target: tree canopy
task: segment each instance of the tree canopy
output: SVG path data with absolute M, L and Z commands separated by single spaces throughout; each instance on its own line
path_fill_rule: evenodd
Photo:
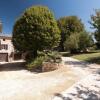
M 71 34 L 68 39 L 66 39 L 65 43 L 64 41 L 64 46 L 65 50 L 68 50 L 72 53 L 76 53 L 79 48 L 79 34 L 77 33 L 73 33 L 75 34 Z
M 53 14 L 47 7 L 43 6 L 34 6 L 32 7 L 31 7 L 25 10 L 25 12 L 19 17 L 15 23 L 13 30 L 13 36 L 12 41 L 14 45 L 15 49 L 16 49 L 23 52 L 30 51 L 34 51 L 36 54 L 37 50 L 51 49 L 58 45 L 60 38 L 60 32 Z
M 95 30 L 94 34 L 95 36 L 96 41 L 97 39 L 97 43 L 100 49 L 100 10 L 96 10 L 95 13 L 95 15 L 92 15 L 91 18 L 91 22 L 90 22 L 93 27 Z
M 92 47 L 94 43 L 92 36 L 93 35 L 89 35 L 91 34 L 85 31 L 84 31 L 80 33 L 79 38 L 79 50 L 80 50 L 87 51 L 85 50 L 89 47 Z
M 81 32 L 79 33 L 81 34 L 77 33 L 71 34 L 68 39 L 64 42 L 64 45 L 65 49 L 69 50 L 71 53 L 75 53 L 79 52 L 83 51 L 81 52 L 86 52 L 88 47 L 91 47 L 93 44 L 93 40 L 91 35 L 89 35 L 89 33 L 85 31 Z
M 58 22 L 58 25 L 61 31 L 61 39 L 60 46 L 61 50 L 64 50 L 64 45 L 63 45 L 65 41 L 71 34 L 75 33 L 79 33 L 84 30 L 84 26 L 80 19 L 76 16 L 66 16 L 68 17 L 64 17 L 60 18 L 57 22 Z

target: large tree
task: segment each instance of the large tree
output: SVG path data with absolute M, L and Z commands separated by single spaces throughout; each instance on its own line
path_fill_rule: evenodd
M 19 17 L 15 23 L 13 30 L 13 36 L 12 41 L 14 45 L 14 46 L 18 51 L 27 52 L 33 52 L 35 57 L 36 55 L 37 57 L 37 50 L 51 49 L 58 45 L 60 38 L 60 32 L 53 14 L 47 7 L 41 6 L 33 6 L 33 7 L 26 9 L 24 13 Z
M 79 48 L 79 34 L 77 33 L 73 33 L 75 34 L 71 34 L 68 39 L 66 39 L 65 43 L 64 41 L 64 46 L 65 50 L 68 50 L 72 53 L 77 53 Z
M 95 29 L 94 36 L 95 34 L 95 38 L 97 42 L 99 49 L 100 47 L 100 10 L 96 10 L 95 13 L 95 15 L 92 15 L 91 18 L 91 22 L 90 22 L 93 27 Z
M 79 45 L 78 43 L 79 47 L 79 50 L 82 51 L 87 52 L 87 48 L 90 47 L 92 47 L 94 43 L 92 36 L 89 32 L 84 31 L 80 33 L 79 36 Z
M 80 19 L 76 16 L 66 16 L 68 17 L 64 17 L 60 18 L 57 22 L 58 22 L 58 25 L 61 31 L 61 35 L 60 48 L 63 52 L 64 49 L 64 43 L 66 39 L 68 39 L 71 34 L 75 33 L 79 33 L 84 30 L 84 26 Z

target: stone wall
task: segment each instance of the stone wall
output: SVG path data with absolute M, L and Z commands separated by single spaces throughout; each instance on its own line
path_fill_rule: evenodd
M 55 70 L 59 68 L 60 66 L 61 68 L 61 64 L 59 63 L 54 63 L 48 62 L 44 62 L 42 68 L 42 72 L 47 72 Z

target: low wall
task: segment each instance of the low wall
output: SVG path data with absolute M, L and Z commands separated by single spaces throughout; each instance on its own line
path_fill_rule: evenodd
M 46 72 L 53 71 L 59 68 L 60 66 L 61 68 L 61 64 L 59 63 L 54 63 L 48 62 L 44 62 L 42 68 L 42 72 Z

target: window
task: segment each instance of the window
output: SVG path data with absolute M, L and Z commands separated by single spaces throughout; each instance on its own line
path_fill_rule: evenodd
M 2 40 L 5 41 L 5 39 Z
M 1 45 L 0 46 L 0 50 L 3 49 L 8 50 L 8 45 L 4 44 L 3 44 Z
M 8 50 L 8 45 L 4 45 L 4 49 L 7 50 Z
M 0 51 L 2 48 L 1 43 L 0 45 Z

